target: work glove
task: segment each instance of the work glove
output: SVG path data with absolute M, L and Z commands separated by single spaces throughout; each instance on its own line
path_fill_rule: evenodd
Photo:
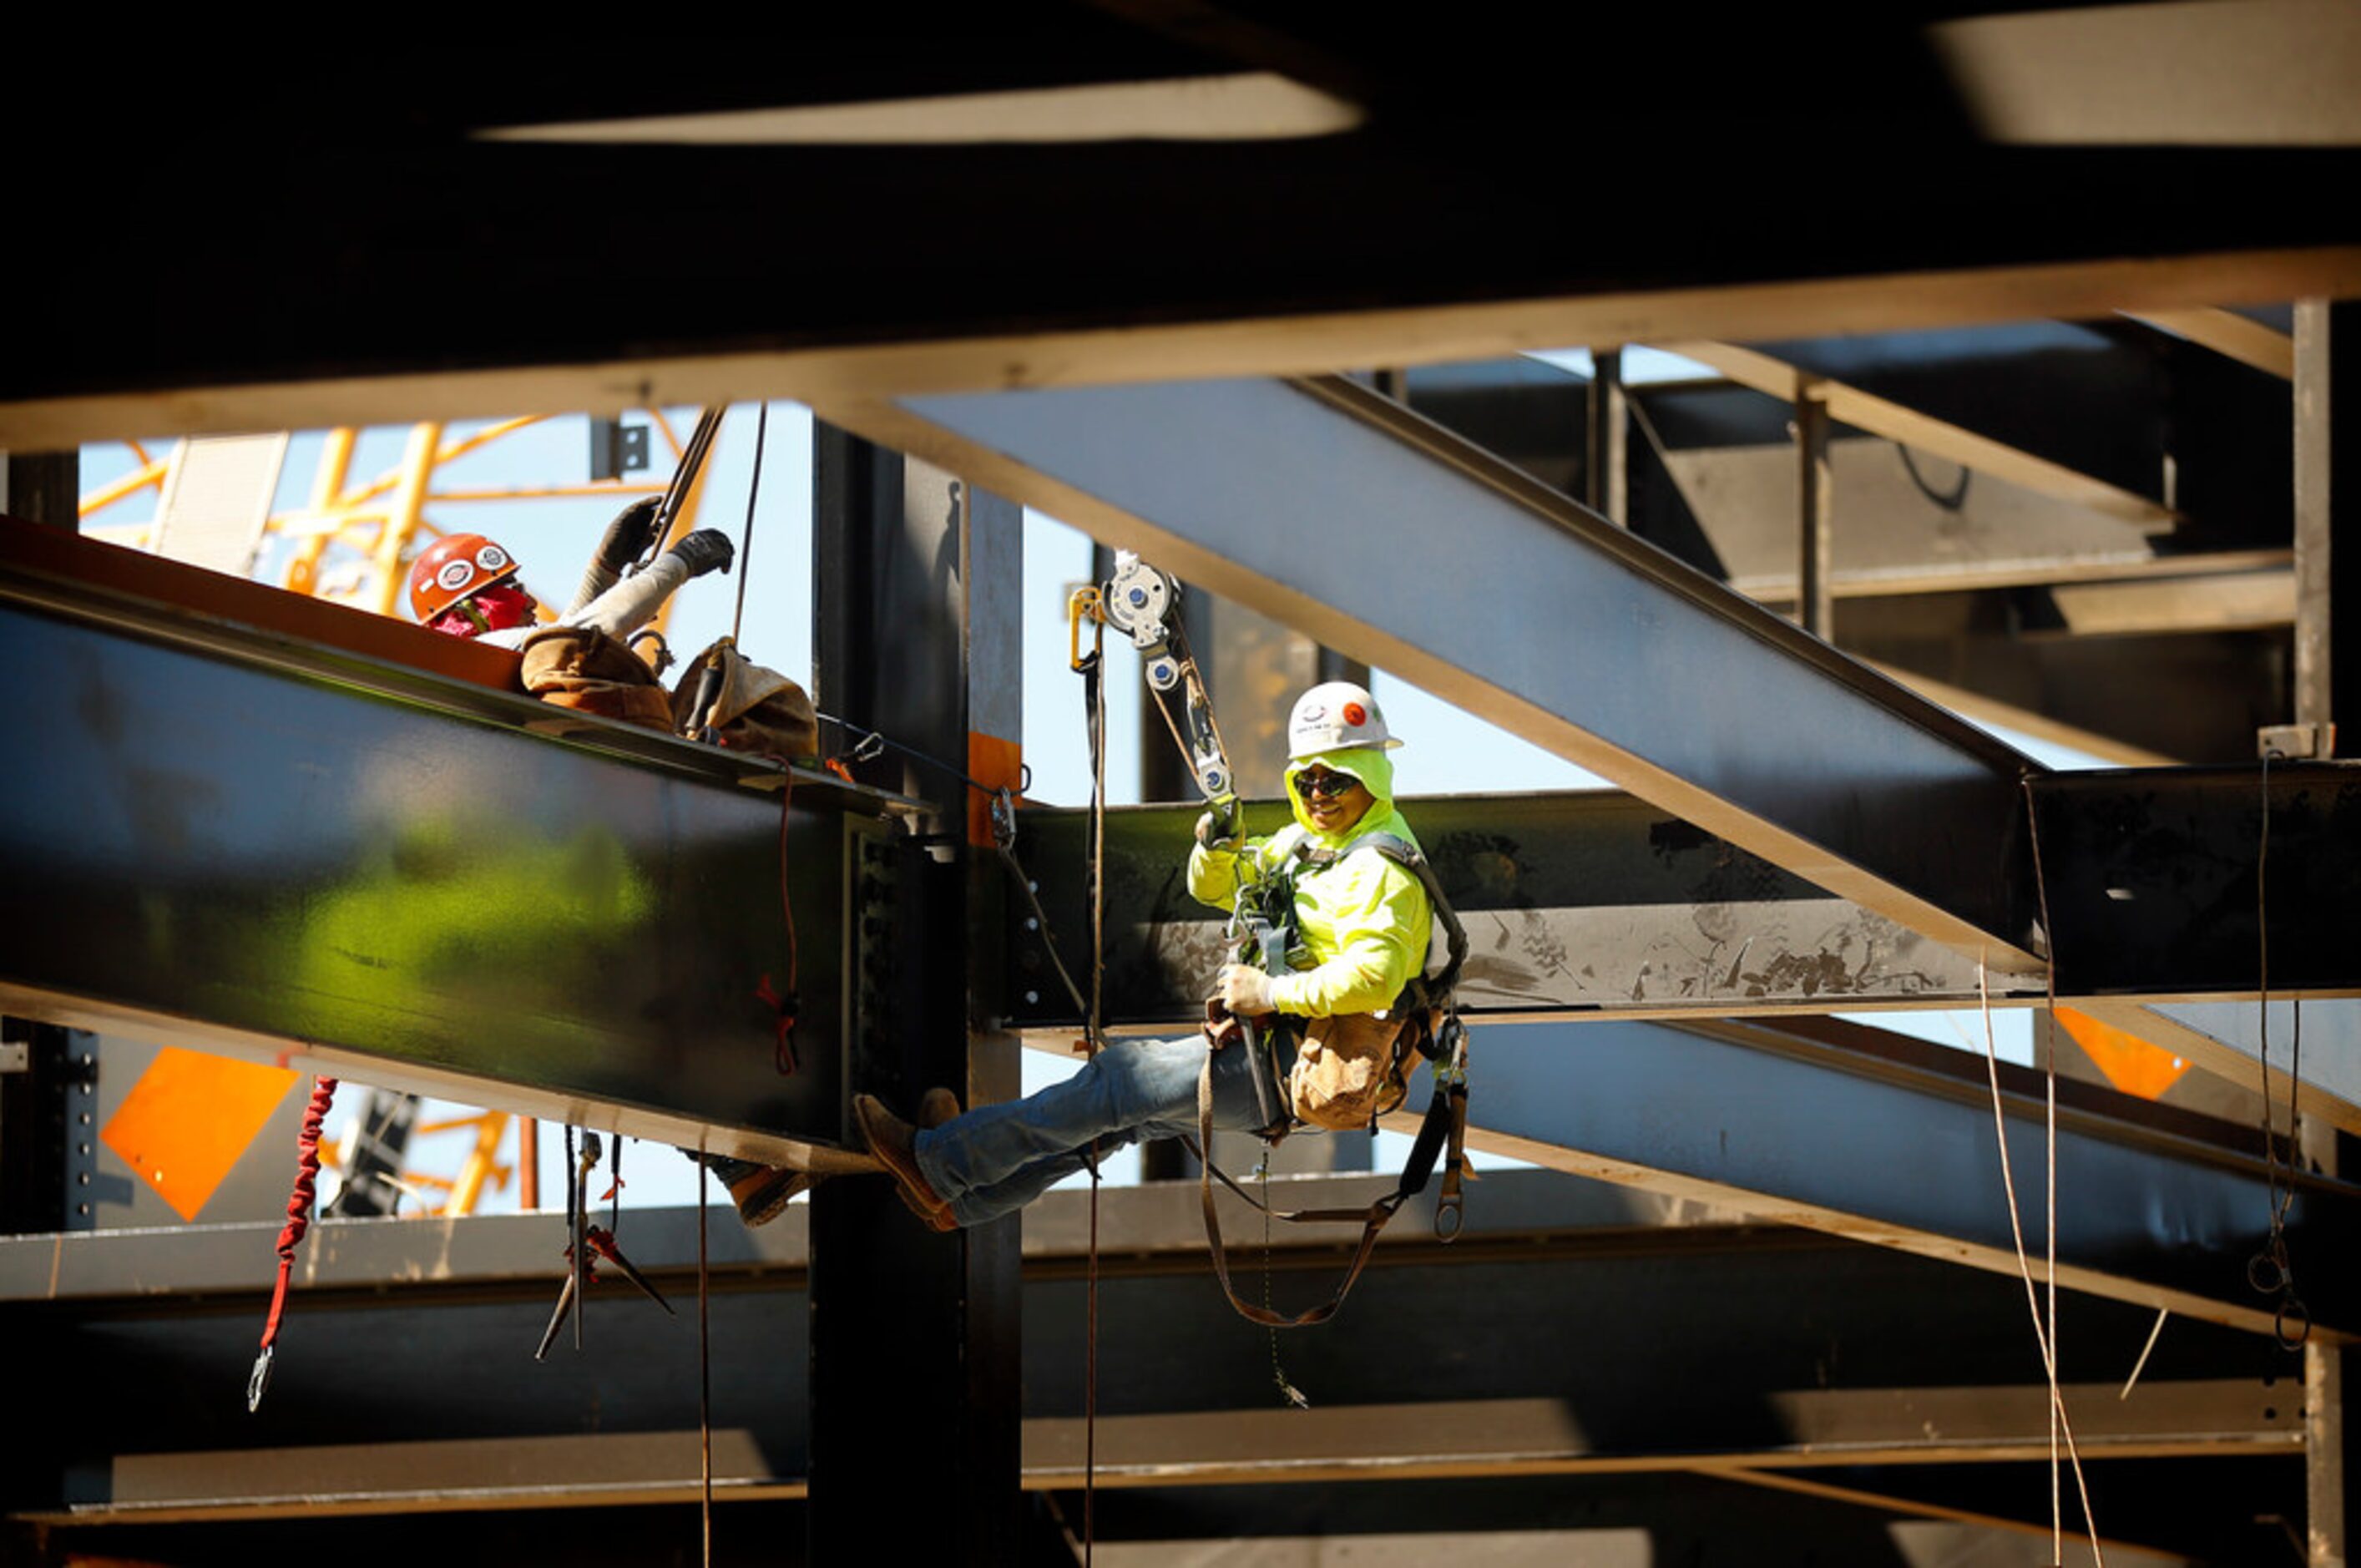
M 1217 995 L 1232 1014 L 1242 1017 L 1258 1017 L 1277 1012 L 1270 977 L 1260 970 L 1247 965 L 1233 963 L 1224 967 L 1219 973 Z
M 734 557 L 734 548 L 728 537 L 719 530 L 705 529 L 694 532 L 679 541 L 665 554 L 677 557 L 686 568 L 688 576 L 693 578 L 718 570 L 727 574 Z
M 1210 850 L 1225 851 L 1234 850 L 1238 847 L 1236 802 L 1233 801 L 1219 802 L 1200 816 L 1195 824 L 1195 837 L 1198 844 Z
M 663 497 L 650 496 L 635 500 L 621 510 L 609 524 L 598 547 L 597 560 L 610 575 L 618 575 L 646 554 L 653 542 Z

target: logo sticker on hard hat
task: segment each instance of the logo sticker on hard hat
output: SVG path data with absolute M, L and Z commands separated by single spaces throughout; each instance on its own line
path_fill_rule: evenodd
M 436 575 L 437 585 L 445 590 L 456 590 L 466 586 L 473 577 L 476 569 L 465 559 L 454 559 L 445 563 Z
M 1358 703 L 1347 703 L 1343 709 L 1343 718 L 1347 727 L 1356 727 L 1365 723 L 1367 718 L 1367 711 Z
M 487 543 L 476 556 L 476 565 L 479 570 L 489 574 L 506 570 L 511 565 L 511 559 L 503 548 L 495 543 Z

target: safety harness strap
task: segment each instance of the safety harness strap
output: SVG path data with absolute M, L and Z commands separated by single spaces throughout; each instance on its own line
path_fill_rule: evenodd
M 1382 830 L 1370 830 L 1333 850 L 1315 846 L 1307 839 L 1299 839 L 1288 851 L 1289 870 L 1279 879 L 1290 904 L 1295 873 L 1300 870 L 1324 870 L 1365 848 L 1373 850 L 1416 877 L 1428 897 L 1433 916 L 1444 927 L 1447 959 L 1443 970 L 1431 978 L 1414 974 L 1399 1004 L 1417 1011 L 1448 1003 L 1468 952 L 1467 938 L 1429 861 L 1417 848 L 1398 835 Z
M 1434 1218 L 1436 1236 L 1446 1242 L 1456 1238 L 1464 1217 L 1463 1179 L 1466 1098 L 1463 1031 L 1455 1030 L 1447 1065 L 1438 1065 L 1435 1091 L 1395 1189 L 1363 1209 L 1275 1210 L 1257 1197 L 1213 1162 L 1213 1058 L 1222 1046 L 1210 1042 L 1198 1085 L 1199 1142 L 1191 1151 L 1201 1167 L 1201 1200 L 1210 1251 L 1219 1282 L 1234 1309 L 1250 1321 L 1270 1327 L 1311 1326 L 1325 1321 L 1336 1312 L 1369 1260 L 1379 1234 L 1397 1212 L 1427 1187 L 1439 1154 L 1445 1157 L 1445 1172 Z M 1233 1287 L 1213 1188 L 1215 1179 L 1257 1212 L 1290 1223 L 1363 1223 L 1363 1234 L 1343 1279 L 1326 1303 L 1290 1316 L 1242 1300 Z

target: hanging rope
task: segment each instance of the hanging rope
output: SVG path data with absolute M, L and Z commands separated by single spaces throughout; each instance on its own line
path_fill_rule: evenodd
M 767 426 L 767 400 L 758 403 L 758 426 L 745 519 L 737 562 L 738 580 L 730 641 L 735 647 L 741 631 L 750 567 L 751 547 L 756 504 L 762 473 Z
M 2293 1024 L 2290 1051 L 2286 1157 L 2283 1161 L 2275 1134 L 2269 1072 L 2268 926 L 2267 898 L 2267 876 L 2271 810 L 2269 785 L 2270 751 L 2266 749 L 2261 757 L 2260 825 L 2256 879 L 2258 955 L 2258 1050 L 2262 1107 L 2262 1140 L 2268 1184 L 2268 1231 L 2263 1246 L 2248 1263 L 2249 1282 L 2258 1293 L 2279 1297 L 2274 1321 L 2274 1336 L 2284 1350 L 2301 1351 L 2312 1332 L 2308 1310 L 2296 1292 L 2284 1223 L 2295 1196 L 2300 1130 L 2298 1096 L 2301 1080 L 2301 999 L 2290 1001 Z
M 288 1297 L 294 1255 L 309 1226 L 321 1164 L 319 1146 L 324 1122 L 339 1080 L 318 1076 L 299 1134 L 299 1172 L 287 1206 L 288 1219 L 277 1241 L 279 1263 L 273 1297 L 249 1381 L 247 1398 L 250 1414 L 257 1410 L 269 1383 L 277 1339 Z
M 2060 1438 L 2072 1471 L 2095 1563 L 2103 1568 L 2104 1561 L 2070 1420 L 2064 1407 L 2059 1368 L 2057 1329 L 2056 1085 L 2055 1016 L 2057 1006 L 2055 931 L 2047 897 L 2046 876 L 2040 850 L 2037 811 L 2030 777 L 2021 779 L 2041 930 L 2048 949 L 2044 966 L 2049 1027 L 2046 1042 L 2045 1137 L 2047 1171 L 2046 1317 L 2036 1293 L 2021 1226 L 2002 1104 L 1986 966 L 1980 959 L 1978 976 L 1986 1056 L 2001 1168 L 2015 1247 L 2048 1383 L 2052 1438 L 2051 1478 L 2054 1559 L 2062 1563 L 2062 1484 L 2058 1462 Z
M 700 1513 L 703 1568 L 712 1568 L 712 1499 L 711 1401 L 708 1312 L 708 1209 L 709 1201 L 709 1168 L 700 1159 L 698 1179 L 697 1225 L 698 1260 L 698 1348 L 700 1378 L 699 1425 L 700 1445 Z
M 1085 1055 L 1093 1058 L 1103 1045 L 1105 793 L 1105 711 L 1103 650 L 1104 624 L 1095 623 L 1098 640 L 1087 660 L 1076 662 L 1084 681 L 1085 717 L 1092 773 L 1092 795 L 1087 878 L 1091 935 L 1090 996 L 1085 1016 Z M 1099 1141 L 1093 1138 L 1086 1157 L 1091 1181 L 1086 1302 L 1086 1384 L 1083 1568 L 1092 1568 L 1095 1539 L 1095 1422 L 1097 1404 L 1100 1284 L 1099 1229 L 1101 1177 Z

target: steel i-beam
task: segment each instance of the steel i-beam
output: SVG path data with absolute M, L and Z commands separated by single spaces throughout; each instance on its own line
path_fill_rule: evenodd
M 859 1002 L 837 983 L 847 969 L 849 865 L 856 854 L 903 856 L 893 796 L 815 777 L 795 786 L 782 872 L 782 770 L 629 726 L 572 714 L 503 690 L 275 630 L 267 620 L 290 596 L 158 561 L 136 568 L 148 587 L 205 578 L 206 611 L 138 597 L 86 576 L 127 553 L 72 540 L 63 560 L 14 553 L 0 569 L 0 651 L 21 685 L 0 726 L 14 769 L 0 839 L 16 924 L 0 954 L 0 1008 L 11 1014 L 343 1072 L 371 1083 L 780 1162 L 822 1165 L 843 1142 L 844 1047 Z M 308 606 L 305 623 L 413 645 L 432 663 L 447 640 L 329 606 Z M 801 981 L 792 1064 L 780 1044 L 777 996 Z
M 2017 784 L 2039 765 L 1408 410 L 1340 378 L 1287 381 L 1235 380 L 896 399 L 823 409 L 827 416 L 983 482 L 1452 700 L 1830 892 L 2005 970 L 2037 967 Z
M 1477 1030 L 1472 1051 L 1471 1141 L 1565 1171 L 1712 1201 L 1761 1217 L 2010 1274 L 2019 1269 L 1983 1065 L 1956 1050 L 1844 1029 L 1835 1038 L 1736 1025 L 1682 1026 L 1617 1021 Z M 2274 1191 L 2262 1160 L 2191 1139 L 2173 1116 L 2087 1086 L 2070 1086 L 2057 1134 L 2059 1282 L 2071 1288 L 2251 1331 L 2270 1332 L 2278 1302 L 2249 1284 L 2246 1266 L 2269 1237 Z M 2299 1176 L 2287 1220 L 2289 1243 L 2317 1330 L 2343 1341 L 2361 1332 L 2361 1285 L 2345 1239 L 2361 1222 L 2361 1192 L 2340 1182 Z M 2026 1069 L 2001 1068 L 2008 1149 L 2024 1233 L 2039 1276 L 2047 1161 L 2039 1077 Z

